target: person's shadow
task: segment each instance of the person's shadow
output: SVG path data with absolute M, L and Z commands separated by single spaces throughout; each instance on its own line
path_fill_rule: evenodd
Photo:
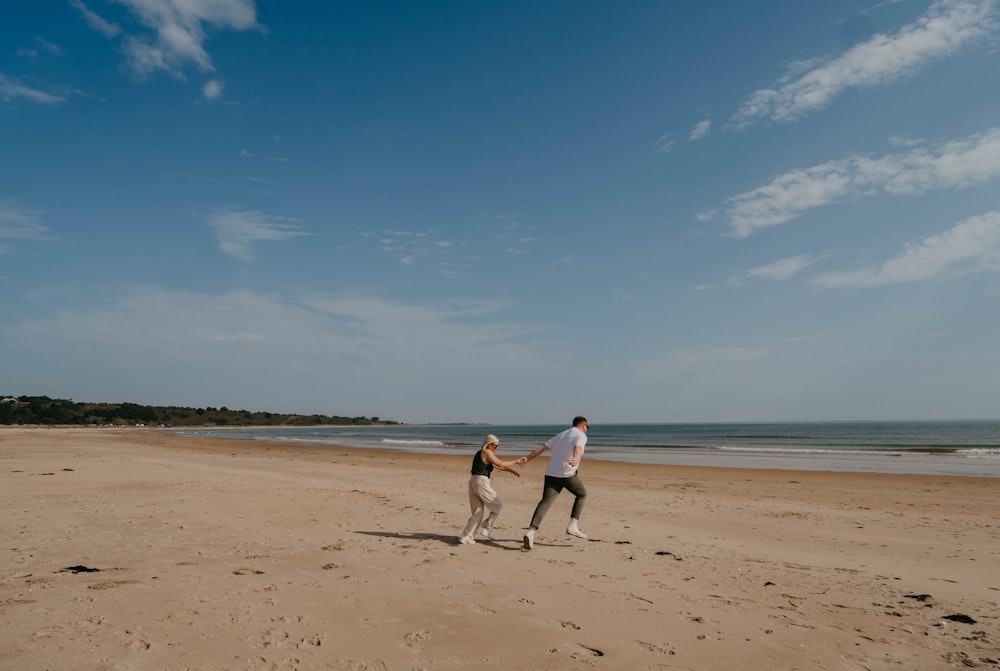
M 401 532 L 373 531 L 356 531 L 355 533 L 366 535 L 404 540 L 425 541 L 435 541 L 448 546 L 460 546 L 457 535 L 450 535 L 422 532 L 407 533 Z M 476 538 L 477 544 L 481 543 L 504 550 L 513 551 L 522 551 L 522 543 L 521 538 L 501 539 L 494 541 L 484 538 Z

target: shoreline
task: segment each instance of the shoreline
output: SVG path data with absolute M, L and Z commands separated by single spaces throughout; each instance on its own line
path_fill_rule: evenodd
M 995 457 L 964 454 L 951 451 L 895 450 L 833 452 L 817 450 L 812 452 L 760 451 L 692 446 L 667 448 L 610 448 L 597 446 L 588 449 L 586 460 L 592 463 L 601 462 L 681 467 L 820 472 L 901 474 L 933 476 L 1000 478 L 1000 460 Z M 326 440 L 270 440 L 262 437 L 242 438 L 219 436 L 218 440 L 254 443 L 269 443 L 275 446 L 312 446 L 324 450 L 339 449 L 425 456 L 464 456 L 466 449 L 393 444 L 357 446 Z M 263 429 L 288 430 L 288 426 L 244 427 L 184 427 L 34 426 L 13 425 L 0 427 L 0 438 L 5 432 L 28 431 L 85 431 L 159 433 L 182 439 L 215 441 L 214 436 L 189 436 L 182 433 L 204 431 L 223 433 Z M 310 428 L 355 430 L 382 428 L 377 426 L 324 425 Z
M 0 654 L 12 667 L 70 671 L 80 668 L 219 669 L 270 671 L 502 668 L 590 669 L 603 667 L 690 671 L 712 668 L 953 671 L 971 666 L 1000 669 L 1000 574 L 1000 505 L 995 478 L 653 465 L 585 459 L 588 500 L 581 525 L 592 539 L 583 542 L 562 533 L 571 501 L 564 492 L 544 522 L 532 552 L 522 552 L 520 537 L 541 492 L 543 465 L 527 465 L 520 478 L 495 473 L 494 484 L 504 503 L 496 540 L 461 546 L 456 538 L 467 517 L 467 455 L 433 455 L 280 442 L 181 437 L 158 431 L 81 431 L 74 429 L 18 429 L 0 432 L 0 530 L 7 542 L 0 552 L 0 610 L 8 624 L 0 635 Z
M 969 477 L 1000 477 L 1000 460 L 995 456 L 977 455 L 951 451 L 899 450 L 846 450 L 839 452 L 831 450 L 784 451 L 780 450 L 747 450 L 731 448 L 688 446 L 682 447 L 611 447 L 598 444 L 587 448 L 588 461 L 615 462 L 634 464 L 748 469 L 872 473 L 898 473 L 918 475 L 947 475 Z M 271 440 L 258 436 L 242 438 L 219 436 L 227 440 L 298 445 L 312 445 L 332 449 L 356 449 L 425 455 L 464 455 L 471 447 L 397 443 L 386 444 L 352 445 L 345 441 L 303 437 L 292 440 Z M 211 439 L 211 436 L 182 435 L 210 429 L 154 429 L 182 437 Z M 530 451 L 534 446 L 506 445 L 506 452 L 521 450 Z

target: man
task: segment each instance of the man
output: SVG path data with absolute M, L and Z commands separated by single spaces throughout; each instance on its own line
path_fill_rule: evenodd
M 588 420 L 582 416 L 576 416 L 573 421 L 572 427 L 558 434 L 536 449 L 529 455 L 518 460 L 523 465 L 547 450 L 551 450 L 550 460 L 545 475 L 543 495 L 535 510 L 528 530 L 523 539 L 523 550 L 533 550 L 535 533 L 549 509 L 563 489 L 570 491 L 575 497 L 570 522 L 565 533 L 584 539 L 589 538 L 579 528 L 579 520 L 587 493 L 585 488 L 577 473 L 585 448 L 589 426 Z

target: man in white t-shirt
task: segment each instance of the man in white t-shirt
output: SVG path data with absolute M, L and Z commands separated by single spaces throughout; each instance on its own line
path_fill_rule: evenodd
M 547 450 L 551 450 L 550 460 L 545 475 L 543 495 L 534 512 L 529 529 L 524 536 L 522 549 L 529 550 L 534 547 L 534 536 L 548 510 L 564 488 L 575 496 L 570 522 L 565 533 L 587 540 L 587 536 L 579 528 L 579 520 L 587 494 L 586 489 L 578 475 L 578 469 L 584 453 L 589 425 L 588 420 L 581 415 L 574 418 L 572 427 L 558 434 L 536 449 L 529 455 L 518 460 L 522 466 Z

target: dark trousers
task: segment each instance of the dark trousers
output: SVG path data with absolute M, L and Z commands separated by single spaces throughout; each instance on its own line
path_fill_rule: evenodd
M 575 496 L 570 518 L 579 519 L 582 512 L 587 492 L 577 473 L 569 477 L 556 477 L 545 475 L 543 495 L 534 512 L 530 526 L 535 529 L 539 528 L 542 520 L 562 490 L 566 489 Z

